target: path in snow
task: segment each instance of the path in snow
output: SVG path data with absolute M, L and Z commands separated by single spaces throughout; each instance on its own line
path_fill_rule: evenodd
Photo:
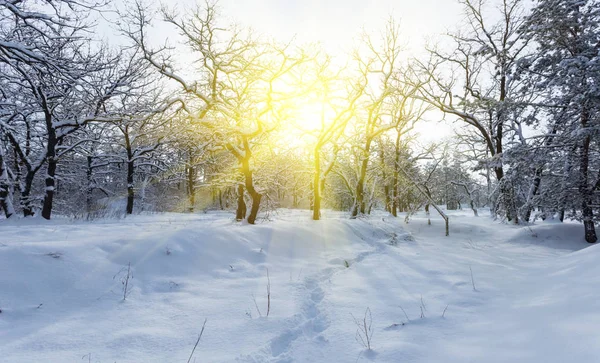
M 375 223 L 371 220 L 344 220 L 343 223 L 354 235 L 372 249 L 359 253 L 351 258 L 343 259 L 333 259 L 328 262 L 337 267 L 327 267 L 315 274 L 304 278 L 303 284 L 298 287 L 302 292 L 301 311 L 284 322 L 286 329 L 275 337 L 267 344 L 256 352 L 238 359 L 239 362 L 285 362 L 294 360 L 292 345 L 298 340 L 311 341 L 317 344 L 325 342 L 325 338 L 321 335 L 331 324 L 327 307 L 322 303 L 326 297 L 327 288 L 322 286 L 336 274 L 342 275 L 348 268 L 343 265 L 354 266 L 368 257 L 385 252 L 385 246 L 398 239 L 411 240 L 412 236 L 397 225 L 392 225 L 385 223 Z M 368 236 L 357 227 L 358 223 L 370 225 Z

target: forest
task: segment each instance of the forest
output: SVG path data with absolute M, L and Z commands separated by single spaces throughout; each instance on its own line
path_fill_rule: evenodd
M 401 212 L 413 213 L 420 209 L 472 210 L 473 215 L 488 215 L 514 225 L 549 219 L 582 222 L 585 241 L 595 243 L 600 204 L 600 3 L 595 0 L 458 0 L 463 10 L 463 20 L 416 56 L 405 53 L 401 21 L 390 17 L 379 28 L 357 31 L 355 47 L 344 55 L 331 55 L 317 44 L 300 44 L 294 39 L 275 39 L 229 22 L 217 2 L 207 1 L 184 11 L 175 7 L 133 1 L 120 4 L 91 0 L 0 0 L 0 208 L 5 219 L 25 217 L 93 219 L 151 212 L 230 211 L 236 220 L 254 224 L 281 208 L 310 209 L 313 220 L 319 220 L 323 209 L 344 211 L 353 219 L 383 209 L 395 217 Z M 422 142 L 415 126 L 434 121 L 452 124 L 455 132 L 434 142 Z M 179 36 L 166 42 L 157 41 L 159 29 L 169 27 Z M 104 38 L 100 23 L 108 23 L 114 36 Z

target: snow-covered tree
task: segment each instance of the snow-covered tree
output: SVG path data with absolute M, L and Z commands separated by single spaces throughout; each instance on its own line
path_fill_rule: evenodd
M 104 46 L 92 43 L 89 37 L 93 24 L 87 22 L 87 18 L 102 5 L 94 2 L 63 0 L 59 1 L 42 1 L 38 3 L 15 1 L 0 1 L 1 40 L 0 45 L 0 66 L 2 70 L 0 81 L 3 100 L 2 105 L 5 118 L 2 124 L 2 132 L 6 135 L 18 161 L 16 171 L 24 215 L 33 215 L 35 208 L 35 201 L 30 195 L 36 174 L 45 164 L 44 189 L 42 216 L 48 220 L 51 216 L 56 187 L 57 171 L 60 158 L 84 142 L 75 136 L 81 128 L 102 114 L 102 105 L 115 94 L 121 85 L 120 79 L 101 79 L 105 83 L 99 84 L 97 74 L 115 66 L 116 60 Z
M 543 98 L 546 109 L 548 135 L 545 145 L 559 145 L 560 149 L 550 154 L 562 162 L 554 163 L 564 175 L 564 182 L 547 180 L 547 188 L 552 188 L 566 206 L 558 206 L 576 211 L 570 217 L 583 221 L 586 241 L 592 243 L 597 241 L 594 223 L 599 218 L 594 213 L 594 208 L 598 203 L 597 192 L 600 185 L 600 160 L 598 152 L 597 130 L 600 119 L 600 18 L 600 2 L 593 0 L 538 0 L 520 30 L 522 34 L 535 42 L 536 50 L 533 55 L 524 58 L 519 62 L 524 74 Z M 578 192 L 564 194 L 569 190 Z

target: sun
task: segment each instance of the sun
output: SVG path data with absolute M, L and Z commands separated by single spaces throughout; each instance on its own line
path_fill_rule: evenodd
M 295 113 L 296 117 L 295 122 L 297 127 L 302 130 L 309 131 L 317 131 L 321 129 L 325 126 L 326 121 L 325 117 L 326 109 L 325 101 L 321 102 L 309 102 L 304 104 L 300 103 L 294 106 L 296 107 Z

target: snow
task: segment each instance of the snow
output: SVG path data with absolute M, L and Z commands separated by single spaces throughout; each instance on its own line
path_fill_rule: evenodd
M 407 223 L 381 213 L 365 219 L 350 220 L 344 213 L 326 212 L 323 221 L 310 221 L 310 211 L 280 210 L 272 219 L 254 226 L 233 221 L 231 214 L 219 212 L 204 214 L 156 214 L 90 222 L 31 218 L 0 221 L 0 362 L 79 362 L 90 353 L 92 362 L 187 362 L 205 318 L 208 324 L 191 361 L 206 362 L 543 362 L 596 362 L 600 354 L 600 300 L 598 296 L 600 248 L 584 243 L 580 224 L 540 223 L 529 227 L 507 225 L 463 212 L 450 212 L 450 237 L 444 237 L 444 222 L 433 215 L 429 226 L 425 215 L 418 215 Z M 357 327 L 352 316 L 362 319 L 368 307 L 372 313 L 373 351 L 367 351 L 355 339 Z M 129 262 L 132 269 L 131 290 L 124 302 L 121 280 Z M 267 270 L 271 285 L 271 311 L 267 318 Z M 262 315 L 258 315 L 253 296 Z

